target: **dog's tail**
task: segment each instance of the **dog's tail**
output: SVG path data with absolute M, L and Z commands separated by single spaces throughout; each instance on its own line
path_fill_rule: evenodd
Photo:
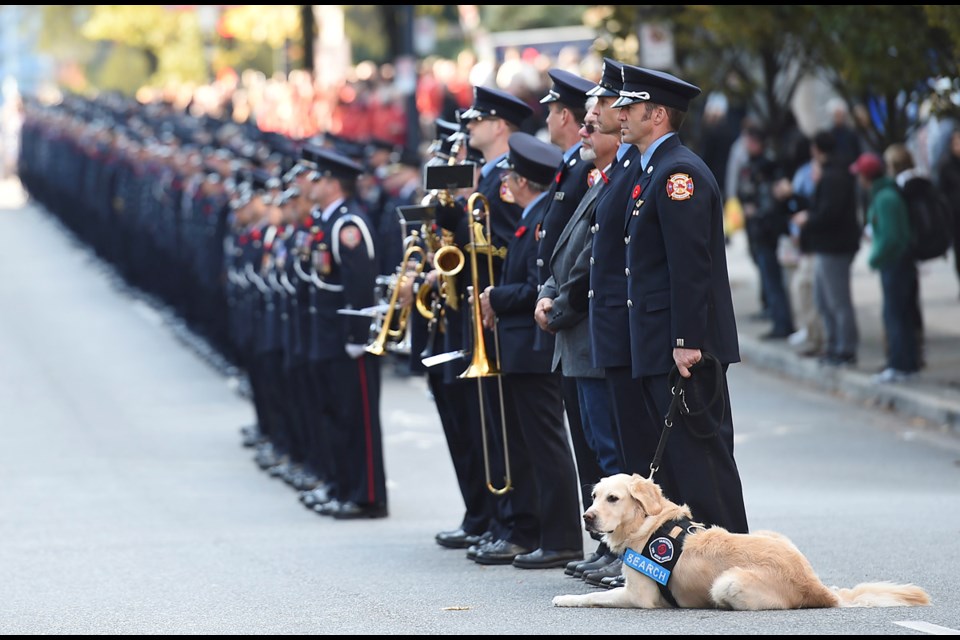
M 832 588 L 839 600 L 839 607 L 881 607 L 904 606 L 921 606 L 930 604 L 930 596 L 921 588 L 912 584 L 897 584 L 890 582 L 873 582 L 871 583 L 861 583 L 851 588 Z

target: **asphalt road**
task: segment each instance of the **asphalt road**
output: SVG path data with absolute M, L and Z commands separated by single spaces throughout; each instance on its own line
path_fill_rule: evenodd
M 730 381 L 740 466 L 751 528 L 784 532 L 805 552 L 825 584 L 843 586 L 874 580 L 917 583 L 932 594 L 932 607 L 752 612 L 697 610 L 645 611 L 553 608 L 552 596 L 592 589 L 559 569 L 534 571 L 477 565 L 433 542 L 434 532 L 456 526 L 462 509 L 443 435 L 422 379 L 386 376 L 382 410 L 391 517 L 374 521 L 334 521 L 305 510 L 289 487 L 257 469 L 237 430 L 254 419 L 251 403 L 236 391 L 236 381 L 203 359 L 177 336 L 162 311 L 119 285 L 104 266 L 40 211 L 0 199 L 0 578 L 0 634 L 767 634 L 903 634 L 960 632 L 960 446 L 877 409 L 862 407 L 741 364 L 731 368 Z

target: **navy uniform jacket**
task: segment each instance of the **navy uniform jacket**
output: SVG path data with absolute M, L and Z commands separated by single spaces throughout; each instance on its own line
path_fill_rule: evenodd
M 369 219 L 356 202 L 348 200 L 336 208 L 327 221 L 320 221 L 319 241 L 314 244 L 314 267 L 320 281 L 316 304 L 316 321 L 313 336 L 311 359 L 324 360 L 346 357 L 345 344 L 365 345 L 369 342 L 371 319 L 365 316 L 343 315 L 337 312 L 343 308 L 360 309 L 373 306 L 375 281 L 379 268 Z
M 702 159 L 683 145 L 674 134 L 657 148 L 630 195 L 626 210 L 627 220 L 625 232 L 632 367 L 633 377 L 667 374 L 674 367 L 673 349 L 679 347 L 705 350 L 724 364 L 740 361 L 738 338 L 727 268 L 723 223 L 723 201 L 715 178 Z
M 505 373 L 549 373 L 551 369 L 552 351 L 534 351 L 533 346 L 534 333 L 538 330 L 534 317 L 537 295 L 537 246 L 536 227 L 541 223 L 549 201 L 543 196 L 521 221 L 509 243 L 500 281 L 491 292 L 490 303 L 497 316 L 497 329 L 499 336 L 501 370 Z M 488 355 L 492 351 L 488 345 Z
M 600 193 L 594 210 L 592 252 L 590 274 L 589 313 L 592 365 L 598 368 L 629 366 L 631 362 L 629 323 L 627 306 L 626 249 L 624 244 L 625 206 L 637 181 L 640 168 L 640 153 L 636 146 L 629 144 L 629 148 L 608 174 L 609 182 Z

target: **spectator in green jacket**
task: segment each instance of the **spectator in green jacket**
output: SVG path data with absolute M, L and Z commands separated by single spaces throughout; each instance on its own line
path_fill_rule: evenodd
M 878 383 L 902 382 L 915 375 L 919 368 L 913 308 L 916 303 L 916 264 L 909 252 L 910 230 L 907 206 L 894 178 L 885 172 L 883 160 L 876 154 L 865 152 L 850 167 L 851 173 L 857 175 L 861 186 L 869 195 L 870 201 L 866 219 L 872 241 L 867 263 L 880 274 L 883 297 L 883 320 L 887 343 L 887 366 L 873 378 Z

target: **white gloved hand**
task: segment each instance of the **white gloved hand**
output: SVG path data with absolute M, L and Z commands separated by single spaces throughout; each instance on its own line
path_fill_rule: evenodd
M 364 355 L 366 351 L 365 350 L 365 345 L 351 344 L 345 344 L 345 350 L 349 357 L 354 360 Z

